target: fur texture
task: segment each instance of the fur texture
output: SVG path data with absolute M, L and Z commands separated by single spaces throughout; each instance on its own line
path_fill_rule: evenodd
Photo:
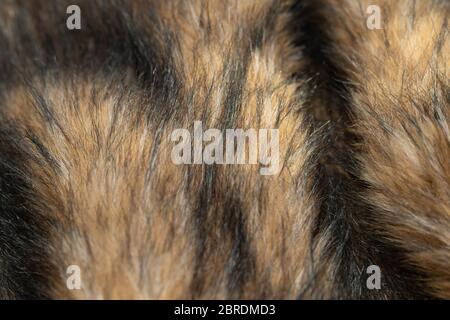
M 47 1 L 4 0 L 0 9 L 0 297 L 7 299 L 48 298 L 131 299 L 209 299 L 450 298 L 450 126 L 448 1 L 277 0 L 182 0 Z M 281 172 L 272 176 L 259 175 L 259 165 L 175 165 L 171 160 L 171 132 L 178 128 L 191 128 L 197 119 L 207 128 L 279 128 Z M 368 30 L 366 8 L 370 3 L 381 6 L 383 30 Z M 73 3 L 81 6 L 82 30 L 66 29 L 66 8 Z M 376 263 L 382 271 L 382 290 L 368 290 L 366 268 Z M 82 290 L 68 290 L 66 268 L 73 264 L 81 267 Z

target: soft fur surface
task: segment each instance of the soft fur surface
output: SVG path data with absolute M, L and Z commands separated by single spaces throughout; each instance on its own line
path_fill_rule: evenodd
M 3 0 L 0 9 L 0 297 L 6 299 L 55 298 L 130 299 L 347 299 L 450 298 L 450 82 L 449 0 L 376 0 L 228 0 L 76 0 Z M 280 173 L 270 176 L 259 175 L 259 165 L 176 165 L 172 162 L 170 134 L 175 128 L 191 128 L 197 119 L 207 128 L 229 129 L 274 128 L 280 131 Z M 81 6 L 82 30 L 66 29 L 66 8 L 73 3 Z M 368 30 L 366 7 L 377 4 L 382 10 L 382 30 Z M 73 264 L 81 267 L 82 290 L 68 290 L 66 268 Z M 382 271 L 382 289 L 368 290 L 366 268 L 375 263 Z

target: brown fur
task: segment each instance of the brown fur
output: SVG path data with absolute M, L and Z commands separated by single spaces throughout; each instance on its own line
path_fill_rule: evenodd
M 448 160 L 450 152 L 448 1 L 376 1 L 383 10 L 383 30 L 368 30 L 365 25 L 367 1 L 274 1 L 270 0 L 226 1 L 77 1 L 82 9 L 83 31 L 65 31 L 65 9 L 69 2 L 61 1 L 47 9 L 42 1 L 7 0 L 0 10 L 0 68 L 8 78 L 0 78 L 1 175 L 0 192 L 7 201 L 1 208 L 5 223 L 25 207 L 23 227 L 36 223 L 43 238 L 36 242 L 30 229 L 18 247 L 36 246 L 35 265 L 23 263 L 27 250 L 18 252 L 19 266 L 0 265 L 0 284 L 2 297 L 137 299 L 310 298 L 394 298 L 415 297 L 450 298 L 450 168 Z M 171 132 L 178 127 L 191 129 L 195 120 L 201 120 L 206 128 L 279 128 L 281 171 L 275 176 L 260 176 L 258 166 L 174 165 L 171 160 Z M 381 265 L 384 287 L 379 293 L 366 290 L 364 270 L 371 264 Z M 66 287 L 67 266 L 78 265 L 82 271 L 83 290 L 70 292 Z M 7 280 L 20 274 L 18 269 L 46 286 L 16 289 L 30 279 Z M 18 188 L 8 188 L 13 176 Z M 4 261 L 14 254 L 7 249 Z M 24 33 L 16 31 L 19 21 Z
M 383 32 L 372 32 L 352 24 L 348 29 L 353 38 L 342 42 L 350 45 L 353 50 L 355 65 L 352 79 L 355 83 L 355 89 L 352 95 L 352 104 L 355 111 L 355 129 L 362 137 L 360 158 L 362 165 L 361 176 L 370 186 L 363 196 L 374 208 L 371 225 L 381 237 L 404 252 L 403 259 L 423 273 L 417 281 L 423 282 L 429 293 L 442 298 L 450 298 L 450 272 L 448 267 L 450 259 L 450 161 L 450 119 L 449 80 L 450 76 L 449 3 L 445 2 L 433 5 L 431 1 L 379 1 L 384 15 Z M 349 0 L 348 10 L 357 16 L 358 8 Z

